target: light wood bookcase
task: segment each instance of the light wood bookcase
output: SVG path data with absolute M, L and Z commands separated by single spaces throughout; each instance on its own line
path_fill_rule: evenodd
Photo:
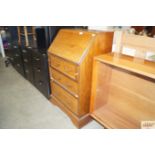
M 92 84 L 91 99 L 91 103 L 90 112 L 92 117 L 108 128 L 141 128 L 141 121 L 155 121 L 155 62 L 148 61 L 144 59 L 146 52 L 150 50 L 155 52 L 155 39 L 147 37 L 134 35 L 125 33 L 122 33 L 116 41 L 117 47 L 117 51 L 114 53 L 110 53 L 95 57 L 94 62 Z M 136 49 L 135 56 L 133 57 L 122 54 L 122 50 L 123 46 L 134 48 Z

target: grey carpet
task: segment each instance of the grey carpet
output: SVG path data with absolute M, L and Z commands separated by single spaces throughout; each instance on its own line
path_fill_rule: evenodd
M 57 107 L 50 103 L 37 89 L 26 80 L 10 65 L 10 66 L 6 68 L 4 64 L 4 59 L 3 60 L 0 56 L 0 128 L 7 129 L 14 129 L 12 128 L 21 129 L 74 129 L 76 128 L 71 121 L 68 116 Z M 94 120 L 88 124 L 84 127 L 82 128 L 87 129 L 97 129 L 104 128 Z

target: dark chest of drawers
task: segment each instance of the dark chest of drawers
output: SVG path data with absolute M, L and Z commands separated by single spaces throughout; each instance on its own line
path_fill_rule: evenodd
M 32 48 L 27 47 L 22 49 L 23 60 L 25 73 L 25 78 L 31 82 L 36 88 L 48 98 L 49 98 L 50 92 L 49 79 L 48 62 L 46 51 L 44 50 L 33 48 Z

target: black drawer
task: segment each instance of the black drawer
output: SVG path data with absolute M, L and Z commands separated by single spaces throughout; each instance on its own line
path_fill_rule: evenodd
M 34 77 L 32 68 L 29 67 L 25 65 L 24 67 L 25 69 L 25 76 L 27 80 L 29 80 L 33 85 L 34 81 Z
M 30 51 L 26 50 L 27 49 L 22 49 L 22 52 L 23 60 L 25 60 L 31 62 L 31 60 L 32 60 Z M 24 61 L 24 62 L 25 62 L 26 61 Z
M 47 84 L 47 81 L 45 81 L 42 79 L 36 79 L 35 81 L 35 85 L 38 90 L 42 93 L 45 95 L 43 96 L 47 96 L 45 97 L 49 98 L 50 92 L 50 90 Z
M 12 57 L 10 59 L 12 63 L 12 64 L 17 71 L 23 76 L 25 76 L 24 68 L 23 64 L 23 60 L 21 51 L 20 47 L 16 46 L 13 46 L 12 51 Z
M 38 56 L 34 56 L 33 59 L 33 65 L 35 68 L 39 68 L 41 65 L 41 58 Z
M 36 86 L 39 91 L 40 89 L 40 93 L 41 92 L 48 98 L 49 98 L 50 92 L 49 76 L 48 67 L 47 55 L 45 53 L 41 53 L 40 51 L 36 52 L 33 52 L 33 62 L 34 78 L 35 86 Z

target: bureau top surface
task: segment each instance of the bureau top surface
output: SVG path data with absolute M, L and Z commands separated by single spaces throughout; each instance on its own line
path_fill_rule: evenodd
M 88 51 L 88 50 L 91 45 L 93 40 L 98 33 L 99 32 L 91 31 L 81 30 L 61 29 L 58 33 L 52 44 L 50 46 L 48 50 L 48 52 L 58 56 L 69 60 L 76 63 L 79 63 L 81 59 L 85 56 Z
M 60 30 L 55 39 L 51 45 L 48 50 L 49 52 L 63 58 L 68 59 L 74 62 L 79 62 L 81 58 L 84 54 L 89 46 L 91 42 L 91 41 L 96 34 L 94 32 L 94 34 L 90 32 L 77 30 L 72 30 L 62 29 L 64 30 Z
M 117 67 L 127 70 L 132 72 L 137 73 L 141 75 L 143 75 L 153 79 L 155 79 L 155 62 L 148 61 L 146 60 L 140 59 L 125 55 L 121 54 L 107 53 L 109 54 L 104 54 L 97 57 L 95 57 L 95 59 L 100 61 L 101 62 Z

